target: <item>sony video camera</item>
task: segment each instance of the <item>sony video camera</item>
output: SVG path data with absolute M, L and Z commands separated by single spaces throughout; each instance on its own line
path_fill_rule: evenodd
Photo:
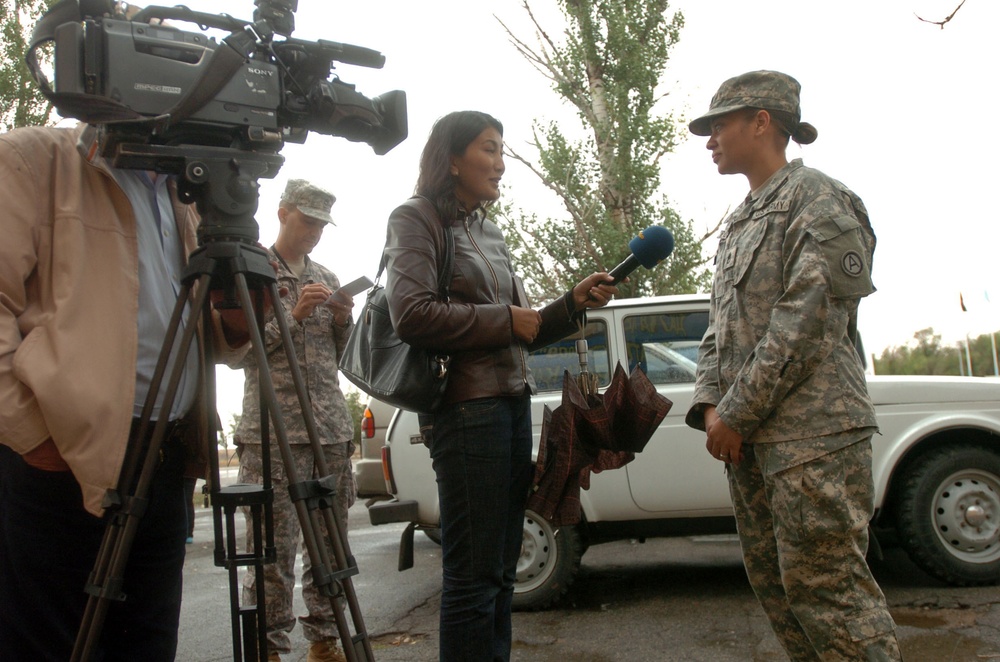
M 281 141 L 302 142 L 309 130 L 370 144 L 377 154 L 385 154 L 407 136 L 405 93 L 398 90 L 369 99 L 338 78 L 329 79 L 334 61 L 374 68 L 384 65 L 384 56 L 370 49 L 322 40 L 310 42 L 290 38 L 297 0 L 255 0 L 254 22 L 194 11 L 183 7 L 149 7 L 129 14 L 108 0 L 62 0 L 38 21 L 26 59 L 43 92 L 63 115 L 129 132 L 148 132 L 150 141 L 160 144 L 212 144 L 251 148 L 279 133 Z M 54 82 L 51 86 L 38 64 L 37 49 L 48 41 L 54 44 Z M 181 22 L 231 32 L 220 43 L 203 31 L 189 32 L 175 27 Z
M 291 38 L 298 0 L 255 0 L 254 21 L 194 11 L 182 6 L 137 8 L 107 0 L 61 0 L 37 21 L 25 59 L 42 91 L 63 116 L 75 118 L 101 128 L 100 151 L 115 166 L 176 174 L 184 179 L 181 189 L 192 201 L 214 187 L 216 198 L 201 213 L 230 209 L 249 204 L 256 210 L 257 177 L 274 177 L 284 159 L 277 154 L 285 142 L 304 142 L 309 130 L 368 144 L 382 156 L 407 137 L 406 94 L 398 89 L 370 99 L 332 74 L 334 61 L 381 69 L 385 56 L 371 49 L 323 40 L 312 42 Z M 52 83 L 41 68 L 39 52 L 51 43 Z M 208 28 L 230 33 L 220 40 L 207 34 Z M 198 31 L 183 31 L 178 25 L 197 25 Z M 215 172 L 232 169 L 236 162 L 243 173 Z M 239 206 L 230 199 L 235 194 L 241 200 Z

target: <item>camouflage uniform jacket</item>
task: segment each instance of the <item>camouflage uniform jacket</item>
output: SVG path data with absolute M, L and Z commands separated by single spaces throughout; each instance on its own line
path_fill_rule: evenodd
M 353 319 L 345 328 L 336 325 L 332 312 L 325 306 L 317 306 L 309 317 L 299 323 L 290 315 L 298 300 L 302 285 L 308 282 L 322 282 L 333 290 L 341 285 L 335 274 L 306 256 L 304 269 L 300 278 L 295 278 L 271 248 L 269 258 L 279 264 L 278 287 L 288 287 L 289 293 L 275 309 L 285 316 L 295 347 L 295 353 L 311 403 L 320 443 L 350 443 L 353 437 L 353 423 L 339 383 L 338 361 L 353 327 Z M 265 348 L 278 403 L 283 413 L 289 444 L 308 444 L 309 440 L 287 358 L 281 340 L 279 328 L 272 313 L 265 323 L 264 336 Z M 252 353 L 248 353 L 240 360 L 230 364 L 231 368 L 244 370 L 245 382 L 242 414 L 236 432 L 236 443 L 257 444 L 261 443 L 258 368 Z M 272 421 L 270 439 L 275 440 Z
M 704 430 L 704 407 L 715 404 L 721 420 L 751 443 L 778 442 L 812 438 L 876 425 L 874 408 L 867 391 L 863 367 L 855 345 L 859 299 L 875 291 L 870 276 L 875 239 L 863 202 L 839 182 L 795 160 L 776 172 L 756 194 L 752 194 L 726 219 L 717 254 L 708 328 L 700 347 L 696 387 L 687 423 Z

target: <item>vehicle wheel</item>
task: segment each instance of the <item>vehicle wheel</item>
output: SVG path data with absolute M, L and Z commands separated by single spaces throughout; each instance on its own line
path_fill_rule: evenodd
M 920 459 L 904 476 L 897 512 L 897 525 L 900 541 L 912 560 L 927 573 L 949 584 L 963 586 L 992 584 L 1000 580 L 1000 460 L 1000 454 L 984 446 L 962 445 L 941 448 Z
M 525 514 L 521 555 L 518 561 L 512 606 L 514 610 L 541 610 L 554 605 L 566 592 L 572 583 L 579 568 L 582 552 L 582 546 L 579 532 L 575 526 L 554 528 L 549 522 L 528 509 Z
M 425 536 L 435 543 L 439 545 L 441 544 L 441 532 L 440 528 L 431 528 L 427 529 L 422 529 Z

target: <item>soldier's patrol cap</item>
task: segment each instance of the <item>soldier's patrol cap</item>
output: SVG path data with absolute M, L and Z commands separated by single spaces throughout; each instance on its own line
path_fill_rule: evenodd
M 774 71 L 763 70 L 746 73 L 726 80 L 712 98 L 708 113 L 692 121 L 689 125 L 689 129 L 694 135 L 705 136 L 711 135 L 711 120 L 740 109 L 751 108 L 787 112 L 793 116 L 797 124 L 793 127 L 787 127 L 793 139 L 800 144 L 811 144 L 816 138 L 819 132 L 811 124 L 800 121 L 801 116 L 799 96 L 801 87 L 797 80 L 786 74 Z
M 289 179 L 280 201 L 293 205 L 306 216 L 334 224 L 330 211 L 336 200 L 334 194 L 303 179 Z

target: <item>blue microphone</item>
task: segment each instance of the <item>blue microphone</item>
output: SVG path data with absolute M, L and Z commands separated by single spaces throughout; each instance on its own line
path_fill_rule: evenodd
M 649 227 L 642 231 L 628 243 L 631 253 L 625 260 L 611 270 L 609 274 L 613 280 L 612 284 L 616 284 L 627 276 L 640 266 L 647 268 L 652 268 L 668 257 L 672 253 L 674 246 L 674 239 L 670 230 L 663 226 L 655 225 Z

